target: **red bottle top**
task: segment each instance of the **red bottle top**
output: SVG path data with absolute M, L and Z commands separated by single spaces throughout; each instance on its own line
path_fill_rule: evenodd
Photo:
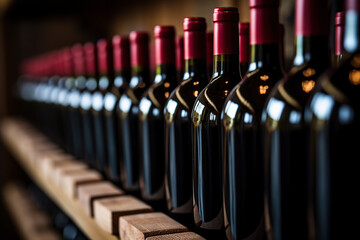
M 142 66 L 148 67 L 149 65 L 149 34 L 146 32 L 133 31 L 130 33 L 131 53 L 131 67 Z
M 214 33 L 212 32 L 208 32 L 206 35 L 206 50 L 207 54 L 206 52 L 207 64 L 208 66 L 212 66 L 213 64 L 213 37 Z
M 249 0 L 250 10 L 250 45 L 265 44 L 269 44 L 278 43 L 279 35 L 278 36 L 279 13 L 278 15 L 279 0 Z
M 184 37 L 180 36 L 179 36 L 177 37 L 176 38 L 176 68 L 178 71 L 182 71 L 180 70 L 184 69 Z
M 72 54 L 74 70 L 75 75 L 78 76 L 82 76 L 85 74 L 85 70 L 84 53 L 83 48 L 81 44 L 77 44 L 73 46 L 71 50 Z
M 63 65 L 64 75 L 65 76 L 72 76 L 73 72 L 73 65 L 72 60 L 71 49 L 68 47 L 67 47 L 62 50 Z
M 159 26 L 155 26 L 154 30 L 155 40 L 155 61 L 156 65 L 165 64 L 175 64 L 175 28 L 172 26 L 163 26 L 157 25 Z
M 205 43 L 206 39 L 206 22 L 205 18 L 199 17 L 191 17 L 187 18 L 184 18 L 183 26 L 184 32 L 184 59 L 205 59 L 206 57 L 206 47 L 204 43 Z
M 296 0 L 295 13 L 295 32 L 296 36 L 320 36 L 327 35 L 327 22 L 326 9 L 323 9 L 327 6 L 327 1 L 323 0 Z
M 109 53 L 110 55 L 110 46 L 107 40 L 105 39 L 99 39 L 97 43 L 97 53 L 98 69 L 100 74 L 107 74 L 109 70 L 110 62 L 109 62 L 111 58 L 110 59 Z
M 84 46 L 85 64 L 86 72 L 88 76 L 95 76 L 96 70 L 96 51 L 94 43 L 88 42 L 84 44 Z
M 238 9 L 233 7 L 221 7 L 214 9 L 213 17 L 214 27 L 214 46 L 213 51 L 214 55 L 229 54 L 239 54 L 238 26 L 239 16 Z
M 250 49 L 249 42 L 249 23 L 247 22 L 240 22 L 239 25 L 239 62 L 249 62 L 249 53 Z
M 335 22 L 335 55 L 341 55 L 344 45 L 343 44 L 344 35 L 345 19 L 345 13 L 342 11 L 336 13 Z
M 113 58 L 114 70 L 117 72 L 121 72 L 119 71 L 130 69 L 130 49 L 129 38 L 125 36 L 122 36 L 116 35 L 112 38 L 113 54 Z

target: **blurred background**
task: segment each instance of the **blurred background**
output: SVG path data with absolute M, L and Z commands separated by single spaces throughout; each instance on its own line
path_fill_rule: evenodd
M 101 38 L 110 38 L 116 34 L 125 35 L 134 30 L 146 30 L 152 34 L 154 26 L 158 24 L 175 25 L 178 36 L 183 34 L 182 26 L 183 18 L 191 16 L 201 16 L 206 18 L 209 32 L 213 29 L 212 18 L 213 8 L 223 6 L 234 6 L 239 8 L 240 21 L 245 22 L 249 21 L 249 13 L 248 0 L 104 0 L 0 0 L 0 121 L 4 116 L 16 114 L 17 110 L 17 105 L 14 95 L 16 81 L 19 76 L 19 67 L 22 60 L 36 55 L 77 43 L 83 43 L 87 41 L 95 41 Z M 294 8 L 295 0 L 282 0 L 280 7 L 280 21 L 285 27 L 285 50 L 286 68 L 289 69 L 294 51 Z M 11 158 L 0 141 L 0 186 L 10 179 L 20 180 L 22 178 L 26 180 L 26 176 Z M 1 236 L 9 236 L 5 239 L 17 239 L 16 230 L 11 223 L 0 198 L 0 230 Z M 324 6 L 324 11 L 329 11 L 329 28 L 330 32 L 329 45 L 333 51 L 334 19 L 335 13 L 343 9 L 343 0 L 329 0 L 328 6 Z

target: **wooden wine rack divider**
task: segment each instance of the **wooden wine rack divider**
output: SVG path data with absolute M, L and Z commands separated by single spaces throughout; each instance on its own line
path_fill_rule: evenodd
M 193 232 L 189 232 L 187 228 L 164 214 L 152 211 L 152 208 L 140 200 L 128 195 L 124 195 L 122 189 L 114 189 L 110 182 L 104 181 L 97 173 L 77 161 L 70 155 L 66 154 L 57 146 L 50 141 L 24 120 L 13 118 L 7 118 L 0 123 L 0 132 L 4 143 L 30 177 L 76 224 L 90 239 L 99 239 L 116 240 L 120 238 L 125 239 L 204 239 Z M 99 188 L 102 184 L 107 187 Z M 94 213 L 95 218 L 91 217 Z

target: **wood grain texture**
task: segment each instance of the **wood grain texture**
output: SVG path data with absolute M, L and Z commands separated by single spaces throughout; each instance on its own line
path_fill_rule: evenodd
M 78 186 L 77 191 L 78 200 L 81 205 L 85 211 L 89 216 L 93 216 L 93 204 L 94 200 L 104 198 L 117 196 L 124 195 L 124 192 L 111 183 L 107 181 L 100 181 L 98 182 L 82 184 Z
M 77 161 L 73 161 L 73 162 L 61 165 L 54 169 L 53 173 L 51 176 L 52 181 L 58 186 L 60 187 L 60 184 L 62 176 L 67 174 L 71 174 L 71 172 L 75 172 L 80 170 L 80 171 L 88 168 L 85 164 Z
M 79 185 L 89 183 L 96 182 L 102 180 L 102 178 L 101 174 L 94 170 L 86 169 L 78 171 L 72 172 L 70 172 L 66 174 L 62 176 L 64 177 L 60 180 L 60 184 L 62 189 L 69 197 L 73 198 L 77 198 L 77 189 Z
M 126 195 L 124 196 L 107 198 L 105 199 L 94 200 L 94 217 L 96 222 L 105 230 L 110 233 L 114 234 L 118 234 L 120 226 L 119 225 L 119 217 L 124 216 L 142 213 L 153 212 L 152 207 L 132 196 Z
M 184 232 L 182 233 L 178 233 L 162 235 L 154 236 L 146 238 L 146 240 L 183 240 L 204 240 L 206 239 L 197 234 L 193 232 Z
M 119 222 L 120 230 L 120 238 L 123 240 L 143 240 L 149 237 L 154 236 L 174 233 L 187 232 L 188 230 L 186 227 L 164 214 L 159 212 L 155 212 L 153 213 L 149 213 L 120 217 L 120 224 Z

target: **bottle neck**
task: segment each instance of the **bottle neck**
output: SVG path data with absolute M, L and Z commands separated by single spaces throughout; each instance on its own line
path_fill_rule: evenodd
M 136 78 L 139 82 L 144 82 L 142 83 L 149 84 L 150 82 L 150 74 L 149 67 L 141 66 L 134 66 L 136 67 L 132 67 L 131 74 L 132 78 Z
M 345 14 L 345 23 L 344 44 L 344 48 L 346 52 L 350 54 L 356 52 L 360 50 L 360 16 L 359 12 L 354 9 L 348 9 Z
M 276 67 L 281 68 L 280 66 L 279 47 L 278 43 L 272 43 L 270 44 L 265 44 L 251 45 L 251 54 L 249 67 L 249 71 L 253 71 L 259 68 L 265 67 L 270 68 Z
M 113 85 L 117 88 L 121 88 L 124 87 L 125 84 L 129 82 L 130 76 L 131 76 L 130 69 L 121 69 L 123 70 L 118 70 L 115 72 L 115 76 Z
M 207 76 L 207 70 L 206 59 L 186 59 L 185 62 L 184 75 L 183 79 L 185 80 L 191 77 L 195 77 L 206 78 Z
M 156 75 L 158 76 L 162 76 L 159 78 L 160 77 L 155 77 L 155 81 L 160 80 L 166 79 L 172 83 L 177 84 L 176 72 L 176 68 L 175 64 L 158 64 L 156 68 Z
M 315 62 L 318 64 L 327 64 L 328 55 L 329 53 L 327 36 L 296 36 L 296 51 L 293 63 L 294 66 L 299 66 L 305 63 L 311 62 Z
M 239 55 L 237 54 L 224 54 L 220 55 L 215 55 L 213 56 L 214 60 L 213 79 L 219 76 L 224 75 L 232 75 L 236 77 L 236 78 L 240 78 L 239 67 Z

